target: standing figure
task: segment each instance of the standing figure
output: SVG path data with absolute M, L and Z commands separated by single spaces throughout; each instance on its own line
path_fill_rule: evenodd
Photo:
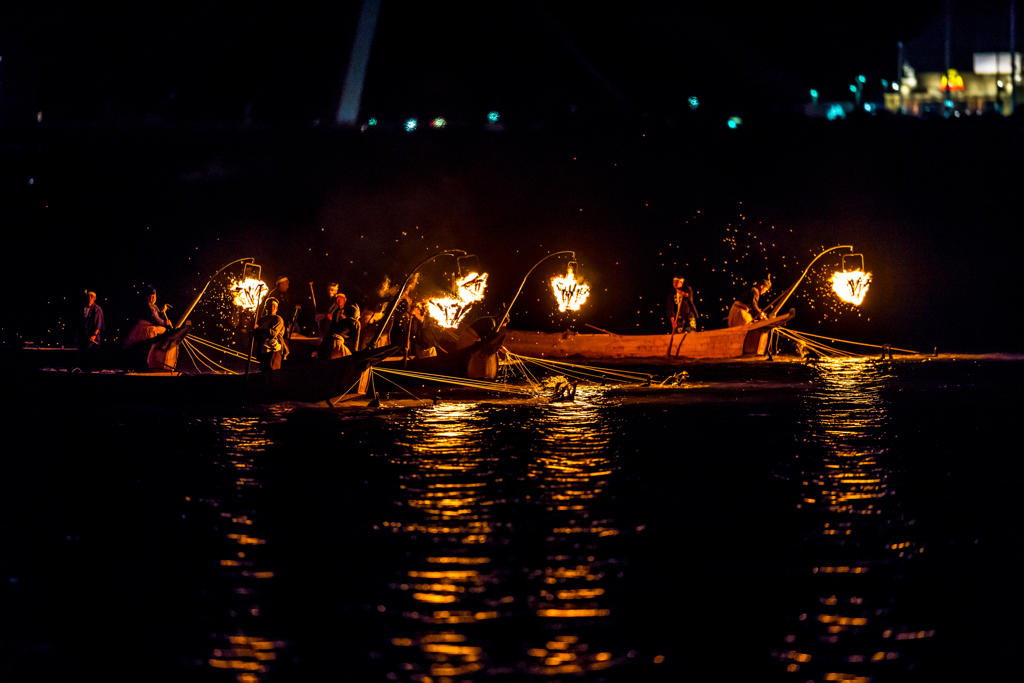
M 317 334 L 322 341 L 329 331 L 330 322 L 337 305 L 335 300 L 339 290 L 339 284 L 331 281 L 328 285 L 328 298 L 319 304 L 315 319 Z
M 678 334 L 696 331 L 696 318 L 698 314 L 694 301 L 694 293 L 692 287 L 685 285 L 685 278 L 678 276 L 673 278 L 672 282 L 674 290 L 668 297 L 666 307 L 666 319 L 670 326 L 672 332 Z
M 94 348 L 98 349 L 101 343 L 101 332 L 105 327 L 103 309 L 96 303 L 97 297 L 96 292 L 88 291 L 86 304 L 79 319 L 76 334 L 77 345 L 80 350 Z
M 766 314 L 758 306 L 760 297 L 767 293 L 771 286 L 770 276 L 741 293 L 730 309 L 728 320 L 728 327 L 736 327 L 745 325 L 765 318 Z
M 265 308 L 266 315 L 257 322 L 253 333 L 257 335 L 256 344 L 256 353 L 261 372 L 280 369 L 282 361 L 287 355 L 287 347 L 284 340 L 285 328 L 284 320 L 278 315 L 278 300 L 272 297 L 267 300 Z
M 331 314 L 329 333 L 322 341 L 318 353 L 319 359 L 326 360 L 351 355 L 359 340 L 360 326 L 358 314 L 358 308 L 355 304 L 347 305 L 347 297 L 342 293 L 338 293 L 335 298 L 337 309 Z

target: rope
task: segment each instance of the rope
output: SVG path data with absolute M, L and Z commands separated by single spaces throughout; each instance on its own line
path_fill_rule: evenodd
M 410 396 L 415 400 L 420 401 L 429 402 L 428 399 L 419 399 L 405 388 L 393 381 L 385 377 L 381 377 L 382 380 L 387 381 L 406 393 Z M 371 368 L 371 383 L 376 373 L 376 369 Z
M 247 354 L 241 353 L 235 350 L 197 337 L 189 333 L 188 339 L 211 347 L 227 355 L 231 355 L 235 357 L 244 359 L 248 358 Z
M 530 383 L 532 388 L 536 391 L 542 389 L 542 384 L 530 371 L 526 364 L 525 360 L 521 357 L 514 354 L 509 355 L 516 358 L 521 366 L 520 368 L 526 381 Z
M 814 351 L 820 356 L 826 356 L 831 357 L 835 356 L 850 357 L 858 356 L 857 354 L 828 346 L 803 337 L 798 334 L 788 330 L 779 330 L 781 334 L 802 344 Z
M 542 359 L 514 354 L 509 353 L 511 356 L 522 361 L 577 368 L 585 368 L 592 371 L 598 372 L 607 376 L 619 376 L 631 379 L 640 379 L 644 380 L 648 377 L 648 373 L 623 370 L 615 370 L 604 368 L 596 368 L 592 366 L 582 365 L 549 359 Z
M 339 393 L 339 398 L 344 396 L 348 394 L 350 390 L 358 385 L 362 378 L 362 373 L 360 373 L 355 382 L 346 390 L 340 394 Z M 334 399 L 327 399 L 327 402 L 330 407 L 335 407 Z
M 877 345 L 855 342 L 836 339 L 837 338 L 813 334 L 801 331 L 795 334 L 797 334 L 824 339 L 828 339 L 834 342 L 877 348 L 885 348 L 881 345 Z M 900 349 L 893 347 L 889 347 L 894 351 L 898 351 L 913 354 L 918 354 L 919 352 L 904 349 Z
M 201 374 L 202 371 L 199 368 L 193 356 L 191 351 L 188 347 L 183 345 L 188 356 L 193 365 L 196 370 L 197 374 Z
M 196 348 L 186 339 L 183 344 L 187 346 L 185 348 L 191 347 L 191 351 L 198 355 L 202 359 L 208 363 L 218 368 L 228 374 L 239 374 L 218 364 L 210 359 Z
M 392 369 L 376 368 L 376 372 L 385 373 L 443 383 L 451 384 L 473 388 L 485 389 L 495 391 L 501 391 L 509 393 L 526 394 L 530 394 L 531 392 L 516 388 L 510 388 L 497 383 L 482 380 L 458 379 L 447 376 L 437 375 Z

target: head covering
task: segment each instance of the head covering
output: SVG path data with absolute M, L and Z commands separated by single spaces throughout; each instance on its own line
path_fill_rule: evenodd
M 284 281 L 289 281 L 288 277 L 284 275 L 281 275 L 283 276 L 278 277 L 275 283 L 276 284 L 278 285 Z
M 268 306 L 272 302 L 276 304 L 281 305 L 280 304 L 279 300 L 274 297 L 268 297 L 266 300 L 265 305 Z

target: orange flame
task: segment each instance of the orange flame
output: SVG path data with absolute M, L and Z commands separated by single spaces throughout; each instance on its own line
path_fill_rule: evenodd
M 267 285 L 257 279 L 250 278 L 243 280 L 239 280 L 232 283 L 230 290 L 235 294 L 234 303 L 246 310 L 250 310 L 254 311 L 259 305 L 263 294 L 267 289 Z
M 583 303 L 587 300 L 590 290 L 589 286 L 576 279 L 571 264 L 567 269 L 567 274 L 563 277 L 556 276 L 551 278 L 551 282 L 555 297 L 559 304 L 559 311 L 563 313 L 567 310 L 578 311 Z
M 831 280 L 833 291 L 845 302 L 855 305 L 861 305 L 872 278 L 872 274 L 859 271 L 853 271 L 834 272 Z
M 456 282 L 456 296 L 436 297 L 425 301 L 427 314 L 445 328 L 456 328 L 463 321 L 473 304 L 483 299 L 486 287 L 487 273 L 479 274 L 474 272 L 467 275 Z

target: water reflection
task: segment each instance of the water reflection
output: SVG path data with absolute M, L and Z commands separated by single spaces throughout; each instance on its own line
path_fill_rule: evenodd
M 613 431 L 609 420 L 594 402 L 599 391 L 596 387 L 580 388 L 575 402 L 551 404 L 532 423 L 538 434 L 534 457 L 529 460 L 525 476 L 532 487 L 528 502 L 537 508 L 540 527 L 545 528 L 546 553 L 543 563 L 530 571 L 529 609 L 542 621 L 528 653 L 530 673 L 546 675 L 575 674 L 608 668 L 615 661 L 609 647 L 600 647 L 595 639 L 609 630 L 603 622 L 614 617 L 608 605 L 609 575 L 620 576 L 621 562 L 606 542 L 620 533 L 607 510 L 614 497 L 607 491 L 617 463 L 611 444 Z
M 391 579 L 392 605 L 378 608 L 403 619 L 390 643 L 394 650 L 387 659 L 398 664 L 387 673 L 388 680 L 461 680 L 478 672 L 486 665 L 489 656 L 482 644 L 478 625 L 495 619 L 505 613 L 513 598 L 502 593 L 502 574 L 493 569 L 489 550 L 494 544 L 493 506 L 500 501 L 497 496 L 496 456 L 484 451 L 486 419 L 477 405 L 451 403 L 418 410 L 410 417 L 405 413 L 389 418 L 403 429 L 399 452 L 390 457 L 399 470 L 398 509 L 393 518 L 382 521 L 381 528 L 404 536 L 400 545 L 413 549 Z
M 926 550 L 914 535 L 915 520 L 903 509 L 895 483 L 898 473 L 889 447 L 896 435 L 890 433 L 889 406 L 883 393 L 891 377 L 889 366 L 869 359 L 821 361 L 818 389 L 807 398 L 804 432 L 808 442 L 795 462 L 802 497 L 796 505 L 802 512 L 807 589 L 813 593 L 801 595 L 783 645 L 773 653 L 798 680 L 870 681 L 877 677 L 912 668 L 913 652 L 907 652 L 902 641 L 931 637 L 935 631 L 908 626 L 897 599 L 907 563 Z
M 266 452 L 271 443 L 265 428 L 274 421 L 263 417 L 222 417 L 213 419 L 217 433 L 216 447 L 202 481 L 195 483 L 201 493 L 188 499 L 204 507 L 202 512 L 213 525 L 216 580 L 211 582 L 209 592 L 213 607 L 208 617 L 214 625 L 206 666 L 224 671 L 240 683 L 254 683 L 265 680 L 287 643 L 261 634 L 266 632 L 265 613 L 270 591 L 267 583 L 276 576 L 269 562 L 273 550 L 260 532 L 259 504 L 263 485 Z

